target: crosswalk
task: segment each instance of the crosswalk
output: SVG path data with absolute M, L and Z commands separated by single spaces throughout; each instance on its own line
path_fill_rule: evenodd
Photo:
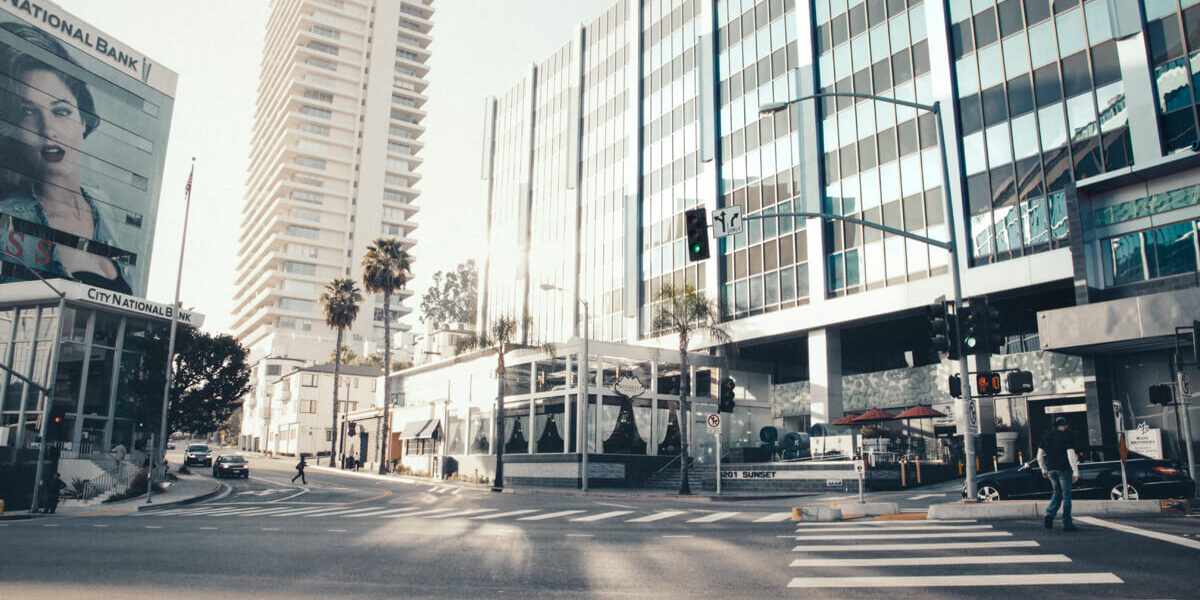
M 487 521 L 505 520 L 523 522 L 561 521 L 582 524 L 623 522 L 633 524 L 676 522 L 701 525 L 720 523 L 755 524 L 766 525 L 783 523 L 791 518 L 791 512 L 758 512 L 667 509 L 651 511 L 573 508 L 569 509 L 521 509 L 507 510 L 481 507 L 416 505 L 408 506 L 393 506 L 302 505 L 278 503 L 226 504 L 187 507 L 143 512 L 141 516 L 165 517 L 281 518 L 292 517 L 307 519 L 337 518 L 358 519 L 420 518 L 425 519 Z
M 903 588 L 946 588 L 1000 586 L 1105 585 L 1125 583 L 1111 572 L 1090 572 L 1074 569 L 1071 558 L 1063 554 L 1043 552 L 1038 541 L 1018 539 L 1010 532 L 968 520 L 939 521 L 862 521 L 831 523 L 797 523 L 789 588 L 807 589 L 820 588 L 861 590 Z

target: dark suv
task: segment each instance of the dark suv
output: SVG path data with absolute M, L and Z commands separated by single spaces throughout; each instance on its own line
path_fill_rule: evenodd
M 188 446 L 185 452 L 184 463 L 185 466 L 195 465 L 212 466 L 212 454 L 210 449 L 207 445 L 201 444 L 194 444 Z
M 217 458 L 215 463 L 212 468 L 212 473 L 215 478 L 233 477 L 248 478 L 250 473 L 248 464 L 242 455 L 224 455 Z

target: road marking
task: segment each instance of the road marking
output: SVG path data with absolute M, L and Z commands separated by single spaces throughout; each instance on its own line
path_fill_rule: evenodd
M 628 510 L 617 510 L 584 517 L 576 517 L 578 518 L 568 519 L 573 522 L 593 522 L 632 513 L 634 511 Z
M 887 540 L 910 539 L 934 539 L 980 537 L 1011 537 L 1012 533 L 1004 531 L 982 531 L 978 532 L 944 532 L 922 533 L 875 533 L 853 534 L 813 535 L 796 536 L 795 539 L 799 541 L 806 541 L 810 540 L 821 541 L 850 540 Z
M 198 529 L 203 530 L 217 530 L 220 528 L 216 527 L 206 526 L 205 527 L 201 527 Z
M 271 508 L 260 508 L 256 510 L 245 511 L 237 514 L 237 516 L 260 516 L 287 512 L 294 509 L 291 507 L 275 507 Z
M 778 513 L 771 513 L 752 521 L 755 523 L 759 523 L 780 522 L 792 519 L 792 512 L 780 512 Z
M 940 543 L 880 544 L 847 545 L 843 544 L 799 545 L 793 548 L 793 552 L 851 552 L 874 551 L 948 550 L 996 548 L 1039 547 L 1038 541 L 1001 541 L 999 542 L 962 542 Z
M 634 523 L 652 522 L 665 519 L 683 514 L 687 511 L 679 510 L 666 510 L 653 514 L 628 520 L 627 522 Z
M 522 517 L 517 520 L 528 520 L 532 521 L 543 520 L 575 514 L 584 513 L 584 510 L 567 510 L 544 514 Z
M 925 566 L 948 565 L 985 564 L 1044 563 L 1071 562 L 1070 558 L 1061 554 L 1024 554 L 1022 555 L 1001 555 L 973 556 L 967 555 L 949 556 L 871 558 L 806 558 L 793 560 L 790 566 L 795 567 L 869 567 L 892 566 Z
M 43 527 L 58 527 L 61 525 L 57 524 L 43 524 Z
M 494 514 L 470 517 L 470 519 L 479 520 L 485 520 L 503 517 L 512 516 L 523 514 L 533 513 L 538 511 L 534 509 L 523 509 L 521 510 L 517 510 Z
M 960 587 L 1044 585 L 1121 584 L 1122 580 L 1112 573 L 1042 573 L 1038 574 L 923 576 L 878 576 L 856 577 L 794 577 L 787 587 L 794 588 L 854 588 L 877 587 Z
M 144 528 L 149 529 L 162 529 L 162 526 L 144 526 Z
M 889 529 L 875 528 L 872 529 L 868 528 L 845 526 L 831 522 L 829 527 L 818 527 L 798 529 L 796 533 L 816 533 L 849 532 L 859 533 L 879 531 L 889 531 Z M 893 531 L 900 529 L 904 531 L 949 531 L 972 530 L 990 530 L 994 527 L 991 525 L 954 525 L 948 526 L 932 525 L 930 526 L 915 526 L 891 529 Z
M 419 516 L 432 515 L 448 511 L 454 510 L 454 507 L 449 507 L 445 508 L 439 508 L 420 511 L 399 516 L 408 517 Z
M 283 502 L 290 499 L 307 493 L 311 490 L 308 489 L 302 489 L 294 494 L 286 497 L 275 500 L 269 501 L 271 503 L 278 503 Z
M 115 514 L 122 514 L 128 511 L 117 509 L 112 509 L 110 510 L 102 510 L 94 511 L 83 513 L 79 513 L 78 516 L 97 516 Z
M 565 534 L 566 537 L 595 537 L 593 536 L 595 535 L 591 534 L 567 533 L 569 534 Z
M 428 489 L 427 492 L 435 492 L 440 488 L 437 486 L 433 486 Z
M 305 507 L 303 508 L 294 508 L 286 511 L 275 513 L 271 516 L 277 517 L 288 516 L 307 515 L 312 513 L 331 510 L 329 507 Z
M 343 529 L 327 529 L 327 532 L 347 532 L 347 530 Z
M 1078 517 L 1074 520 L 1123 532 L 1159 540 L 1195 549 L 1200 549 L 1200 541 L 1187 539 L 1179 536 L 1135 527 L 1106 521 L 1093 517 Z
M 369 508 L 345 509 L 325 509 L 307 514 L 307 516 L 312 517 L 345 516 L 343 515 L 354 514 L 362 512 L 369 512 L 379 510 L 379 507 L 371 507 Z
M 280 531 L 280 529 L 278 528 L 261 528 L 262 531 Z
M 689 523 L 709 523 L 719 521 L 740 514 L 739 512 L 716 512 L 705 516 L 686 521 Z
M 911 501 L 926 499 L 931 498 L 940 498 L 945 496 L 945 493 L 932 493 L 930 494 L 923 494 L 914 496 L 907 499 Z
M 663 535 L 660 537 L 665 538 L 692 538 L 695 536 L 690 534 L 689 534 L 687 535 Z
M 107 525 L 97 524 L 92 526 L 95 528 L 106 528 L 109 526 Z
M 452 492 L 450 493 L 453 495 L 458 495 L 461 493 L 462 489 L 463 488 L 457 488 Z
M 496 511 L 497 509 L 484 508 L 486 509 L 473 509 L 450 513 L 449 514 L 437 515 L 430 518 L 442 519 L 449 518 L 462 517 L 470 515 Z
M 388 517 L 407 516 L 400 513 L 416 510 L 420 507 L 403 507 L 401 508 L 395 508 L 383 509 L 373 512 L 351 514 L 348 518 L 366 517 L 369 516 Z
M 371 497 L 349 502 L 344 503 L 346 506 L 359 504 L 386 497 L 391 495 L 393 493 L 390 491 L 384 491 L 379 494 Z
M 970 519 L 953 519 L 931 520 L 926 519 L 919 522 L 888 520 L 865 520 L 847 521 L 836 523 L 842 526 L 853 526 L 867 528 L 901 528 L 934 525 L 975 524 L 978 520 Z M 831 522 L 809 521 L 801 521 L 796 523 L 796 527 L 816 527 L 829 526 Z

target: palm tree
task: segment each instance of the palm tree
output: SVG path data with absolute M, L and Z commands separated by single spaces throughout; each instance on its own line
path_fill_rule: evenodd
M 334 359 L 332 441 L 330 460 L 330 467 L 336 466 L 338 440 L 338 390 L 341 364 L 344 352 L 343 339 L 344 330 L 352 325 L 358 314 L 362 296 L 354 281 L 349 278 L 335 278 L 326 285 L 326 290 L 320 298 L 327 325 L 337 331 L 336 348 Z
M 681 480 L 679 494 L 686 495 L 691 493 L 688 478 L 688 438 L 690 381 L 687 354 L 690 340 L 698 333 L 706 333 L 711 340 L 722 345 L 728 345 L 732 338 L 720 325 L 724 314 L 716 303 L 707 299 L 704 293 L 696 290 L 691 284 L 680 287 L 667 284 L 662 286 L 657 298 L 659 303 L 656 307 L 653 328 L 658 331 L 676 333 L 678 337 L 680 372 L 680 416 L 678 420 L 680 429 L 680 458 Z
M 518 331 L 518 320 L 512 317 L 502 316 L 493 322 L 490 331 L 459 340 L 455 347 L 455 353 L 459 354 L 473 348 L 484 348 L 495 344 L 497 355 L 497 367 L 496 371 L 498 383 L 495 417 L 496 425 L 492 449 L 496 457 L 496 470 L 493 488 L 503 489 L 504 410 L 503 406 L 506 369 L 504 359 L 505 354 L 511 349 L 512 341 Z
M 409 277 L 410 259 L 398 238 L 378 238 L 369 246 L 362 262 L 364 286 L 367 292 L 384 295 L 383 315 L 384 331 L 384 401 L 383 414 L 377 428 L 377 455 L 379 459 L 379 473 L 386 473 L 386 461 L 387 441 L 385 435 L 390 435 L 390 406 L 391 402 L 389 373 L 391 368 L 390 341 L 390 320 L 389 307 L 391 294 L 405 287 Z

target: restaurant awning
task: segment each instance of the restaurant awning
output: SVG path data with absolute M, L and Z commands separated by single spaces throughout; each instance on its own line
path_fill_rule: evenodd
M 403 428 L 399 437 L 400 440 L 417 439 L 428 439 L 435 438 L 440 424 L 437 419 L 431 419 L 429 420 L 411 421 L 406 423 Z

